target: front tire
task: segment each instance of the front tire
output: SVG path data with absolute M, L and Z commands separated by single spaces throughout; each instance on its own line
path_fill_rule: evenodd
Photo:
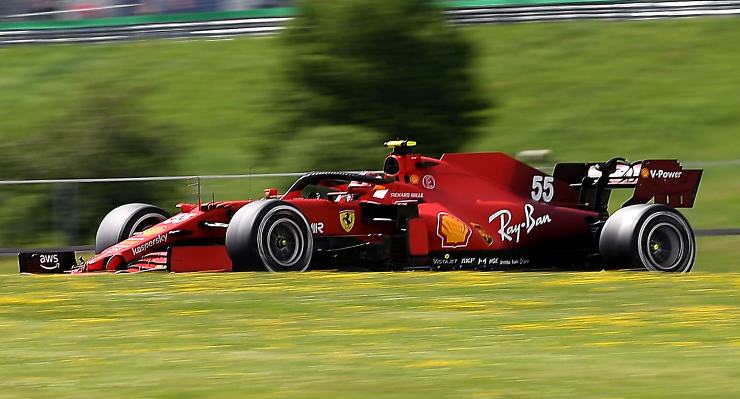
M 140 232 L 165 220 L 169 217 L 168 213 L 162 209 L 153 205 L 138 203 L 130 203 L 118 207 L 109 212 L 103 219 L 100 224 L 96 234 L 95 249 L 95 253 L 99 254 L 109 247 L 118 243 L 130 237 L 135 233 Z
M 608 268 L 643 267 L 650 271 L 685 273 L 692 269 L 696 254 L 696 247 L 694 234 L 687 220 L 675 209 L 665 205 L 653 204 L 628 206 L 617 211 L 606 221 L 599 239 L 599 252 Z
M 300 272 L 307 270 L 311 261 L 313 250 L 313 237 L 307 220 L 299 210 L 286 202 L 275 200 L 263 200 L 250 203 L 239 209 L 234 215 L 230 222 L 226 232 L 225 243 L 228 254 L 232 261 L 235 271 L 252 270 L 262 268 L 271 272 L 295 271 Z

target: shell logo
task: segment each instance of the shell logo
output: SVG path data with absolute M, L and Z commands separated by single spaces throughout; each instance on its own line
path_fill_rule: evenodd
M 644 178 L 648 178 L 650 173 L 648 169 L 647 168 L 643 168 L 640 173 L 641 177 Z
M 158 235 L 159 234 L 166 230 L 168 228 L 165 226 L 153 226 L 143 231 L 141 234 L 146 237 Z
M 467 247 L 472 231 L 464 222 L 455 216 L 445 212 L 438 213 L 437 234 L 440 238 L 442 242 L 442 248 L 452 248 Z

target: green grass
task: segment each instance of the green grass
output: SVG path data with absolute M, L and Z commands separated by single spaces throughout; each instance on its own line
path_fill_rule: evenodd
M 90 397 L 127 398 L 205 398 L 214 397 L 307 398 L 346 397 L 460 398 L 533 397 L 654 398 L 739 397 L 740 387 L 740 309 L 736 295 L 740 285 L 740 274 L 697 273 L 683 276 L 647 273 L 449 273 L 350 273 L 183 275 L 154 274 L 130 276 L 0 276 L 0 331 L 4 340 L 0 365 L 0 398 Z
M 543 397 L 642 398 L 736 397 L 740 392 L 740 305 L 737 300 L 740 278 L 736 260 L 740 254 L 740 236 L 698 238 L 699 252 L 694 273 L 685 276 L 640 272 L 539 273 L 461 272 L 337 273 L 271 274 L 265 273 L 54 276 L 18 276 L 15 257 L 0 257 L 0 329 L 4 352 L 0 360 L 0 398 L 95 397 L 187 398 L 230 397 L 289 398 L 358 397 L 449 398 Z

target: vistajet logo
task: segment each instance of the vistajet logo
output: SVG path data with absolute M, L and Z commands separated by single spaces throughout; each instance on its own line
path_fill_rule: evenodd
M 662 170 L 650 170 L 650 174 L 651 178 L 674 179 L 678 179 L 681 177 L 682 171 L 675 171 L 671 172 Z
M 168 238 L 168 233 L 166 233 L 158 236 L 152 240 L 145 243 L 139 246 L 132 248 L 132 251 L 135 256 L 155 246 L 166 242 Z

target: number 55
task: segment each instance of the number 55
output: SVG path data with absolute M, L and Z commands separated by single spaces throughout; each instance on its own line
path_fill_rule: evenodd
M 553 199 L 554 193 L 554 188 L 552 183 L 554 180 L 554 178 L 550 176 L 534 176 L 532 182 L 532 189 L 531 196 L 533 200 L 538 201 L 542 200 L 544 202 L 549 203 Z

